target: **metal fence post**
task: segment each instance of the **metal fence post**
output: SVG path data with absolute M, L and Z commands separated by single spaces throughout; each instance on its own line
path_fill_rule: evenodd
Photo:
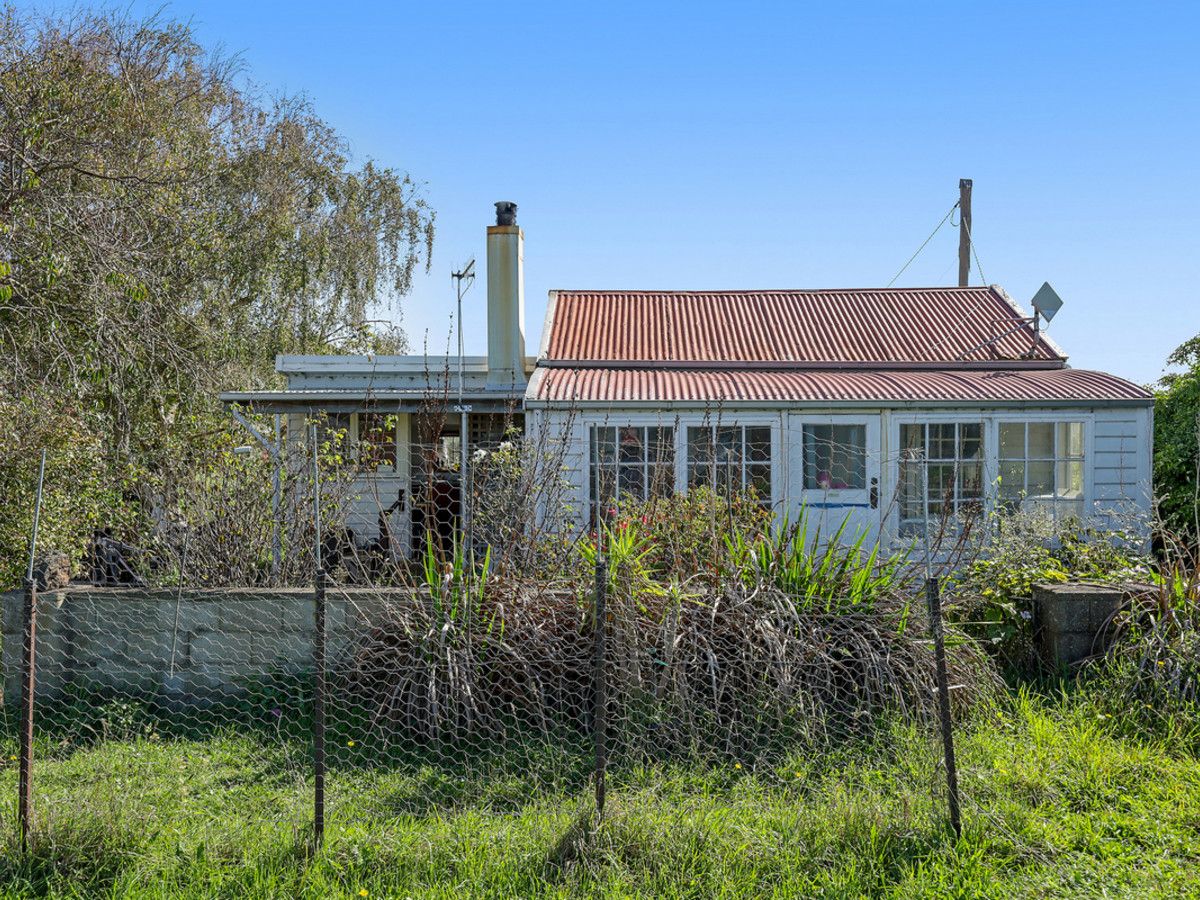
M 19 821 L 23 851 L 28 850 L 28 840 L 32 823 L 33 732 L 34 722 L 34 692 L 35 678 L 36 589 L 34 579 L 27 577 L 24 581 L 23 625 L 23 662 L 19 778 Z
M 325 755 L 326 669 L 326 574 L 323 568 L 318 568 L 315 578 L 315 603 L 313 651 L 313 661 L 315 673 L 315 688 L 313 722 L 314 800 L 314 843 L 318 846 L 322 843 L 325 823 L 325 785 L 326 763 Z
M 930 627 L 934 641 L 937 681 L 937 689 L 947 783 L 950 821 L 957 837 L 961 837 L 960 805 L 950 704 L 939 583 L 938 577 L 928 577 L 925 583 L 926 597 Z
M 607 743 L 607 675 L 606 642 L 606 598 L 607 564 L 601 556 L 597 558 L 595 577 L 593 686 L 593 729 L 595 776 L 595 800 L 598 819 L 603 819 L 606 791 Z
M 325 820 L 325 785 L 326 763 L 325 755 L 326 653 L 326 589 L 327 577 L 322 560 L 320 509 L 320 471 L 318 461 L 317 429 L 313 424 L 311 432 L 312 439 L 314 548 L 317 565 L 314 581 L 315 596 L 314 611 L 313 663 L 315 676 L 313 724 L 314 806 L 314 846 L 319 847 L 323 840 Z
M 36 651 L 36 606 L 37 596 L 34 570 L 47 452 L 44 448 L 41 453 L 27 571 L 23 582 L 24 592 L 23 615 L 23 659 L 21 725 L 19 756 L 19 805 L 18 813 L 22 850 L 27 852 L 33 814 L 32 802 L 34 702 Z

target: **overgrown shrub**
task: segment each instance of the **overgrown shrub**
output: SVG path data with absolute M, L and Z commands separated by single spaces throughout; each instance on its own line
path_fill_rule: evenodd
M 1103 662 L 1094 667 L 1094 677 L 1100 682 L 1099 701 L 1108 715 L 1119 719 L 1118 726 L 1128 731 L 1185 741 L 1193 747 L 1200 744 L 1200 561 L 1188 550 L 1178 545 L 1169 546 L 1166 562 L 1152 576 L 1154 586 L 1135 593 L 1132 602 L 1117 616 L 1115 637 Z
M 952 608 L 953 617 L 968 632 L 991 650 L 1006 668 L 1025 671 L 1035 664 L 1033 588 L 1040 583 L 1061 583 L 1076 579 L 1122 583 L 1150 577 L 1149 560 L 1138 552 L 1138 522 L 1128 530 L 1098 530 L 1074 518 L 1058 520 L 1037 507 L 1014 511 L 994 513 L 986 529 L 984 541 L 973 552 L 968 563 L 949 577 L 948 588 L 957 601 Z
M 129 481 L 104 453 L 101 425 L 79 401 L 42 385 L 17 394 L 10 394 L 0 385 L 0 514 L 0 589 L 19 586 L 26 570 L 32 532 L 41 450 L 47 448 L 45 477 L 38 537 L 39 553 L 52 548 L 67 553 L 75 575 L 82 569 L 84 556 L 94 529 L 104 525 L 123 533 L 135 517 L 136 505 L 129 502 Z

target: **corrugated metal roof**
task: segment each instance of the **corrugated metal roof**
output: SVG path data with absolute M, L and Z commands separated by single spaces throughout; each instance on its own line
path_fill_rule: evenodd
M 1146 404 L 1153 401 L 1152 395 L 1135 384 L 1105 373 L 1073 369 L 1045 369 L 992 371 L 896 370 L 855 371 L 667 370 L 607 368 L 542 368 L 536 373 L 526 401 L 568 403 L 713 403 L 764 402 L 783 403 L 854 402 L 858 403 L 959 402 L 974 404 L 1051 401 Z
M 956 361 L 1034 360 L 1053 363 L 1064 358 L 1053 344 L 1036 336 L 1000 288 L 994 286 L 962 288 L 681 292 L 558 291 L 544 359 L 601 361 L 946 363 Z M 1018 325 L 1015 333 L 998 337 Z M 979 346 L 1000 337 L 988 347 Z

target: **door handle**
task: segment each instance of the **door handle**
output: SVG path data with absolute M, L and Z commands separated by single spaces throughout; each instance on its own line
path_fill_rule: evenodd
M 870 498 L 870 506 L 873 510 L 878 508 L 879 497 L 878 478 L 876 477 L 871 477 Z

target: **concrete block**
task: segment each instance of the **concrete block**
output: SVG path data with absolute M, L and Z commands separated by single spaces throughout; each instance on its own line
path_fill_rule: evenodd
M 1105 646 L 1102 640 L 1097 640 L 1096 636 L 1092 634 L 1070 632 L 1058 633 L 1046 631 L 1042 634 L 1041 648 L 1043 659 L 1055 666 L 1067 666 L 1094 655 L 1104 652 Z
M 160 682 L 160 673 L 145 666 L 126 659 L 107 659 L 101 661 L 86 675 L 86 681 L 96 686 L 126 694 L 152 693 L 156 691 Z
M 395 613 L 401 600 L 390 596 L 375 595 L 348 598 L 347 620 L 353 630 L 368 630 L 378 625 L 395 619 Z M 415 602 L 411 598 L 406 602 Z
M 1080 584 L 1063 584 L 1059 585 L 1040 585 L 1035 587 L 1034 593 L 1043 628 L 1063 632 L 1088 632 L 1093 633 L 1109 624 L 1126 600 L 1126 596 L 1121 590 L 1109 587 Z
M 173 650 L 177 659 L 186 657 L 186 652 L 190 649 L 189 632 L 176 633 L 163 631 L 159 632 L 129 635 L 126 644 L 126 655 L 131 662 L 164 669 L 169 666 Z
M 177 609 L 173 603 L 165 615 L 163 625 L 173 630 L 176 625 L 181 632 L 192 632 L 204 630 L 217 630 L 220 626 L 220 600 L 190 598 L 185 596 L 179 603 Z
M 158 631 L 162 626 L 162 615 L 163 601 L 156 597 L 139 597 L 135 592 L 125 592 L 125 595 L 76 594 L 69 599 L 70 608 L 73 613 L 77 628 L 82 632 L 92 632 L 100 634 L 118 634 L 145 631 Z
M 1068 665 L 1089 656 L 1105 652 L 1107 648 L 1112 620 L 1127 599 L 1125 593 L 1116 588 L 1084 584 L 1036 585 L 1034 592 L 1042 635 L 1042 657 L 1054 665 Z
M 202 632 L 194 635 L 191 645 L 190 659 L 196 666 L 243 668 L 266 671 L 283 664 L 305 663 L 311 659 L 312 640 L 310 636 L 302 633 L 214 632 Z
M 283 620 L 281 603 L 274 599 L 247 599 L 243 600 L 225 599 L 220 603 L 220 629 L 227 632 L 259 632 L 276 633 L 282 628 Z

